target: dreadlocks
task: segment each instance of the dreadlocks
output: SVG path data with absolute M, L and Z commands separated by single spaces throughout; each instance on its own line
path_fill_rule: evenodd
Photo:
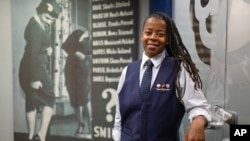
M 190 55 L 188 51 L 182 41 L 181 37 L 177 28 L 174 22 L 170 17 L 163 13 L 159 12 L 154 12 L 156 13 L 152 13 L 145 21 L 150 18 L 152 18 L 152 17 L 161 19 L 165 22 L 167 26 L 166 31 L 168 38 L 168 45 L 166 46 L 166 50 L 167 50 L 169 55 L 175 58 L 176 62 L 176 64 L 177 76 L 176 81 L 177 91 L 180 99 L 181 93 L 180 95 L 181 90 L 179 81 L 180 75 L 181 64 L 182 62 L 184 67 L 190 75 L 195 84 L 195 89 L 202 88 L 202 82 L 198 72 L 199 71 L 192 60 Z

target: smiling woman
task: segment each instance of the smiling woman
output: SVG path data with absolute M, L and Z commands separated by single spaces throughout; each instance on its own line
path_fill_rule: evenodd
M 144 49 L 145 52 L 148 57 L 152 57 L 158 54 L 164 50 L 166 45 L 167 45 L 166 27 L 166 23 L 162 20 L 158 18 L 154 18 L 152 17 L 151 19 L 150 17 L 144 25 L 143 31 L 141 35 L 141 38 Z
M 120 79 L 117 90 L 118 96 L 116 103 L 116 114 L 113 132 L 113 139 L 116 141 L 132 141 L 141 140 L 145 141 L 164 140 L 178 141 L 180 140 L 178 132 L 185 110 L 188 113 L 191 125 L 186 134 L 185 141 L 198 140 L 204 141 L 205 137 L 204 127 L 211 118 L 208 111 L 209 105 L 201 90 L 202 85 L 198 71 L 193 62 L 186 48 L 182 42 L 181 38 L 173 20 L 163 13 L 155 12 L 150 15 L 144 22 L 144 23 L 141 35 L 141 40 L 144 50 L 143 54 L 141 59 L 128 64 L 123 70 Z M 148 74 L 146 76 L 152 76 L 151 78 L 145 77 L 144 74 Z

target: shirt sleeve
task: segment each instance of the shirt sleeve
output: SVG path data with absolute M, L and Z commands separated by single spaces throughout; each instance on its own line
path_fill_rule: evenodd
M 182 94 L 183 96 L 182 101 L 185 107 L 185 109 L 188 115 L 190 122 L 192 122 L 193 118 L 199 115 L 203 115 L 207 120 L 207 121 L 211 121 L 211 116 L 209 110 L 210 106 L 201 89 L 195 89 L 194 86 L 195 85 L 189 74 L 186 70 L 182 64 L 181 66 L 180 85 L 182 89 Z
M 121 139 L 121 120 L 120 109 L 119 98 L 119 94 L 122 88 L 123 84 L 124 83 L 127 69 L 127 67 L 125 67 L 121 75 L 118 85 L 117 90 L 116 105 L 116 111 L 115 116 L 114 127 L 112 131 L 112 136 L 114 141 L 120 141 Z

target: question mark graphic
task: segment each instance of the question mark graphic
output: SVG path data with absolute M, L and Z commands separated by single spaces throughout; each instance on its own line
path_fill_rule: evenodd
M 116 90 L 111 88 L 107 88 L 109 89 L 105 89 L 102 93 L 102 97 L 105 99 L 109 98 L 108 97 L 109 94 L 111 98 L 110 99 L 106 106 L 106 111 L 109 113 L 106 115 L 106 119 L 108 122 L 112 122 L 113 121 L 113 117 L 111 113 L 111 109 L 114 105 L 115 107 L 115 98 Z

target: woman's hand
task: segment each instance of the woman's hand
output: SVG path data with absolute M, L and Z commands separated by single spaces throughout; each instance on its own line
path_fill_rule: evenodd
M 81 60 L 84 60 L 86 57 L 84 54 L 78 51 L 76 51 L 75 56 Z
M 38 89 L 43 87 L 41 81 L 33 81 L 35 82 L 31 82 L 31 87 L 36 90 L 38 90 Z
M 46 52 L 48 56 L 51 56 L 53 51 L 52 47 L 50 47 L 46 49 Z
M 194 118 L 185 136 L 185 137 L 184 141 L 205 141 L 205 126 L 207 122 L 206 118 L 203 116 L 198 116 Z

